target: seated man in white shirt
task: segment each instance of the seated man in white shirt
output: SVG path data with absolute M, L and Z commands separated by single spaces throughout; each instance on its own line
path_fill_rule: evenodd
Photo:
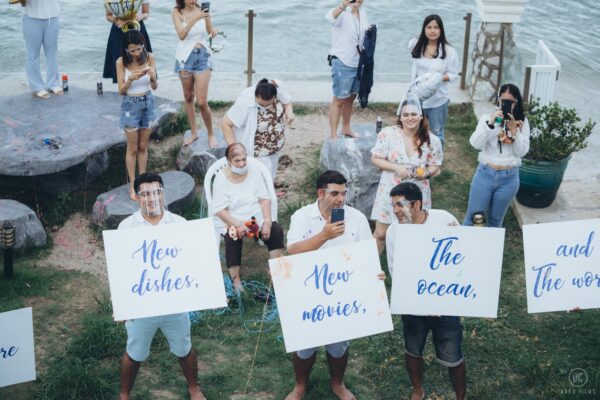
M 466 393 L 466 368 L 462 350 L 462 325 L 459 317 L 453 316 L 426 316 L 402 315 L 404 337 L 405 341 L 405 363 L 413 389 L 411 400 L 422 400 L 425 396 L 423 386 L 423 352 L 428 334 L 431 329 L 436 356 L 436 360 L 442 365 L 448 368 L 450 378 L 458 400 L 464 400 Z M 422 193 L 419 187 L 411 182 L 403 182 L 393 188 L 390 193 L 394 213 L 396 217 L 386 235 L 386 248 L 389 271 L 393 278 L 395 228 L 395 224 L 418 224 L 459 226 L 456 218 L 446 211 L 433 209 L 429 210 L 422 209 Z
M 196 352 L 192 346 L 190 331 L 190 321 L 187 312 L 169 315 L 134 319 L 126 322 L 127 338 L 126 350 L 121 360 L 120 393 L 120 400 L 128 400 L 141 363 L 148 357 L 151 343 L 156 331 L 160 328 L 169 343 L 170 351 L 177 357 L 188 386 L 188 390 L 191 400 L 206 400 L 198 385 L 198 369 Z M 164 209 L 163 181 L 159 175 L 152 173 L 145 173 L 138 176 L 134 182 L 134 188 L 140 209 L 120 223 L 118 229 L 127 229 L 183 222 L 185 219 Z
M 287 238 L 288 251 L 290 255 L 371 239 L 372 235 L 367 219 L 361 212 L 349 206 L 344 205 L 347 193 L 346 178 L 339 172 L 330 170 L 321 174 L 317 180 L 317 201 L 299 209 L 292 215 Z M 331 388 L 337 397 L 344 400 L 350 400 L 355 398 L 351 392 L 344 386 L 343 379 L 348 360 L 348 354 L 349 341 L 325 345 L 331 378 Z M 309 375 L 315 360 L 317 348 L 300 350 L 293 355 L 293 362 L 295 374 L 295 386 L 292 392 L 287 396 L 285 400 L 301 400 L 306 393 Z M 337 222 L 331 223 L 331 216 L 333 208 L 344 208 L 344 220 Z

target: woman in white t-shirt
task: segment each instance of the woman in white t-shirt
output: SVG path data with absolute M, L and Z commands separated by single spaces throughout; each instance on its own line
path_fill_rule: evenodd
M 240 270 L 243 238 L 248 237 L 261 238 L 268 248 L 270 258 L 277 258 L 283 253 L 284 245 L 282 228 L 277 222 L 272 220 L 270 191 L 259 169 L 260 164 L 251 165 L 248 161 L 245 147 L 239 143 L 233 143 L 228 146 L 225 153 L 227 164 L 215 177 L 213 185 L 213 208 L 215 212 L 214 224 L 217 232 L 223 236 L 225 241 L 225 255 L 226 263 L 236 291 L 242 289 L 242 283 L 240 277 Z
M 429 122 L 430 129 L 442 142 L 442 146 L 445 142 L 445 127 L 448 111 L 449 98 L 448 89 L 449 83 L 458 78 L 458 59 L 456 51 L 447 41 L 442 20 L 438 15 L 432 14 L 425 18 L 422 27 L 421 33 L 418 39 L 412 39 L 408 45 L 413 59 L 412 72 L 412 79 L 413 83 L 418 77 L 422 78 L 426 74 L 441 74 L 441 83 L 430 98 L 422 99 L 423 111 Z

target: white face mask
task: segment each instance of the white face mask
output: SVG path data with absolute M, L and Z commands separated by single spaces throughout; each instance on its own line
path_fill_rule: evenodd
M 237 175 L 243 175 L 247 173 L 248 171 L 248 166 L 247 164 L 243 167 L 236 167 L 232 165 L 230 165 L 230 168 L 233 173 Z

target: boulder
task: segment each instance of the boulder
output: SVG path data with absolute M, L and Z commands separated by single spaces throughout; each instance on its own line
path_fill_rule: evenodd
M 189 146 L 182 146 L 177 158 L 176 163 L 177 169 L 184 171 L 198 178 L 203 178 L 210 166 L 218 159 L 224 157 L 227 145 L 222 133 L 220 130 L 214 130 L 219 144 L 218 148 L 212 149 L 208 147 L 208 139 L 206 131 L 198 131 L 199 138 Z M 184 141 L 191 135 L 191 131 L 187 130 L 184 135 Z
M 0 228 L 5 221 L 10 221 L 15 227 L 15 249 L 21 249 L 31 247 L 37 247 L 44 246 L 47 241 L 47 235 L 41 223 L 34 212 L 27 206 L 14 200 L 6 199 L 0 199 Z
M 371 163 L 371 150 L 374 146 L 376 141 L 375 124 L 360 124 L 352 125 L 352 130 L 360 135 L 356 139 L 345 137 L 333 141 L 328 137 L 325 141 L 321 150 L 320 161 L 320 167 L 322 171 L 330 169 L 342 173 L 348 180 L 348 189 L 347 204 L 359 210 L 370 219 L 371 212 L 380 178 L 382 172 Z
M 102 194 L 98 197 L 93 207 L 92 214 L 92 218 L 94 222 L 107 228 L 116 228 L 121 221 L 138 210 L 138 203 L 133 201 L 129 197 L 129 188 L 127 183 L 110 191 Z M 184 172 L 176 171 L 168 171 L 160 174 L 164 182 L 165 207 L 170 211 L 179 214 L 188 209 L 193 205 L 195 190 L 195 181 L 190 175 Z

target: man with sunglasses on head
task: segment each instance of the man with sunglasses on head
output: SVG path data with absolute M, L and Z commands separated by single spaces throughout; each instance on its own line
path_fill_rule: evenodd
M 336 171 L 328 170 L 320 175 L 316 180 L 317 201 L 299 209 L 292 215 L 289 230 L 287 236 L 287 248 L 290 255 L 371 239 L 372 235 L 367 219 L 361 212 L 345 204 L 348 189 L 346 184 L 347 180 L 342 174 Z M 339 399 L 350 400 L 356 397 L 344 386 L 343 378 L 348 360 L 349 341 L 329 344 L 325 346 L 330 373 L 330 385 L 332 390 Z M 295 374 L 295 385 L 293 391 L 287 396 L 285 400 L 301 400 L 305 394 L 308 386 L 308 379 L 313 365 L 315 361 L 317 348 L 312 348 L 295 352 L 293 356 L 293 362 Z M 344 219 L 337 222 L 331 222 L 333 209 L 344 209 Z
M 450 379 L 458 400 L 464 399 L 466 394 L 466 368 L 462 350 L 462 325 L 459 317 L 453 316 L 428 316 L 402 315 L 404 337 L 405 341 L 405 364 L 413 389 L 411 400 L 421 400 L 425 397 L 423 386 L 423 352 L 429 331 L 431 330 L 436 354 L 436 360 L 442 365 L 448 368 Z M 393 210 L 395 217 L 386 235 L 386 248 L 389 272 L 393 279 L 395 232 L 395 224 L 416 224 L 454 226 L 459 226 L 457 219 L 447 211 L 434 209 L 427 210 L 422 208 L 423 197 L 421 190 L 414 182 L 402 182 L 394 187 L 390 193 Z
M 187 313 L 174 314 L 130 320 L 125 323 L 127 334 L 127 341 L 126 350 L 121 360 L 120 393 L 120 400 L 128 400 L 141 363 L 149 356 L 150 345 L 157 330 L 161 330 L 169 343 L 170 351 L 177 356 L 184 376 L 187 382 L 190 400 L 206 400 L 198 385 L 198 369 L 196 353 L 191 344 L 190 321 Z M 121 222 L 118 229 L 127 229 L 160 225 L 164 224 L 184 222 L 185 219 L 164 209 L 163 181 L 159 175 L 152 173 L 145 173 L 138 176 L 134 182 L 135 197 L 139 205 L 139 210 Z

